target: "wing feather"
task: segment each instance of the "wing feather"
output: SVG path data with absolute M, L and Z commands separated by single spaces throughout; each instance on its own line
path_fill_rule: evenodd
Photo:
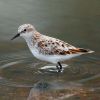
M 50 37 L 43 35 L 41 39 L 41 40 L 38 41 L 38 48 L 40 53 L 48 55 L 63 55 L 74 54 L 81 53 L 82 50 L 80 51 L 81 50 L 67 43 L 65 43 L 65 42 L 55 38 Z

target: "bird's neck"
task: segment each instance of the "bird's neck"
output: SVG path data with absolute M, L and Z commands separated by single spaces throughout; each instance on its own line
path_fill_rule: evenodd
M 38 42 L 40 40 L 41 34 L 39 32 L 35 31 L 34 31 L 32 35 L 29 37 L 25 38 L 26 41 L 29 48 L 33 48 L 37 41 Z
M 43 34 L 38 33 L 40 32 L 35 31 L 33 35 L 33 41 L 34 43 L 39 41 L 42 35 Z

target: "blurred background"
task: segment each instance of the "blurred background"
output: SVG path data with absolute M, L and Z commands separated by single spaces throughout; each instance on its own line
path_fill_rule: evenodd
M 0 0 L 0 100 L 28 100 L 26 99 L 32 100 L 28 98 L 30 91 L 32 88 L 31 94 L 37 93 L 36 90 L 38 90 L 38 94 L 41 87 L 37 89 L 39 83 L 46 83 L 47 90 L 53 90 L 53 95 L 49 91 L 44 94 L 44 86 L 42 90 L 44 98 L 40 95 L 35 98 L 34 100 L 40 100 L 38 97 L 43 98 L 42 100 L 51 100 L 46 97 L 51 97 L 58 100 L 57 98 L 62 97 L 60 100 L 96 100 L 100 99 L 99 93 L 100 95 L 100 1 L 98 0 Z M 17 33 L 18 26 L 25 23 L 29 23 L 34 25 L 38 31 L 45 35 L 47 35 L 58 38 L 78 47 L 88 48 L 94 50 L 95 53 L 78 57 L 69 61 L 63 63 L 70 65 L 64 69 L 64 72 L 58 75 L 58 73 L 53 73 L 46 70 L 40 70 L 40 68 L 48 64 L 48 63 L 40 61 L 34 58 L 28 49 L 26 43 L 22 38 L 18 38 L 13 41 L 9 40 Z M 69 90 L 68 86 L 72 87 Z M 69 94 L 73 94 L 70 97 Z

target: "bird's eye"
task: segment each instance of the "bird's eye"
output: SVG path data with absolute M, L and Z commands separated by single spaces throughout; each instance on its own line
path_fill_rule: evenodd
M 25 29 L 21 31 L 21 33 L 25 33 L 26 31 L 26 29 Z
M 26 30 L 27 29 L 22 30 L 25 32 Z

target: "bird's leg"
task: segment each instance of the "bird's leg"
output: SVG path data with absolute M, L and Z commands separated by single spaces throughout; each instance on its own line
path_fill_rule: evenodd
M 58 62 L 59 67 L 60 65 L 60 70 L 62 70 L 62 66 L 60 62 Z
M 60 68 L 58 66 L 58 62 L 56 66 L 56 67 L 59 73 L 60 72 L 61 72 Z
M 58 70 L 58 72 L 61 72 L 62 68 L 62 66 L 60 62 L 58 62 L 56 66 Z M 58 68 L 58 66 L 59 66 L 59 67 Z

